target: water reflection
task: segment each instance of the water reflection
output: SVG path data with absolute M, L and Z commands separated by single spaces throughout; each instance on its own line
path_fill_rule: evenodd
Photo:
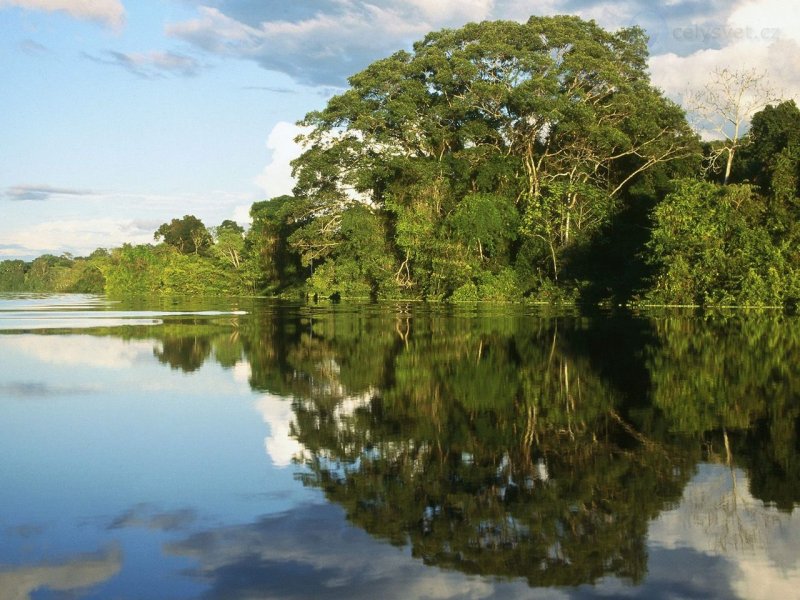
M 475 574 L 526 578 L 531 586 L 558 586 L 597 583 L 611 575 L 641 585 L 648 571 L 648 529 L 651 522 L 677 505 L 700 462 L 721 464 L 730 476 L 730 490 L 705 509 L 722 523 L 718 532 L 708 531 L 705 538 L 739 537 L 741 543 L 697 551 L 728 555 L 752 549 L 754 509 L 774 520 L 796 504 L 798 399 L 791 390 L 798 379 L 796 334 L 787 334 L 787 320 L 779 316 L 705 322 L 674 318 L 622 322 L 573 319 L 538 320 L 505 318 L 458 320 L 426 316 L 355 324 L 344 315 L 322 316 L 306 326 L 284 324 L 280 344 L 251 362 L 253 385 L 294 398 L 294 430 L 306 457 L 304 483 L 324 490 L 327 498 L 345 508 L 348 519 L 376 537 L 399 546 L 410 545 L 412 554 L 429 564 Z M 752 494 L 750 503 L 743 500 L 743 489 Z
M 118 547 L 112 547 L 96 553 L 81 555 L 60 563 L 44 564 L 6 569 L 0 568 L 0 597 L 4 600 L 28 600 L 34 591 L 45 589 L 72 595 L 84 591 L 93 586 L 110 579 L 120 571 L 122 563 L 122 555 Z
M 141 502 L 118 514 L 114 528 L 168 531 L 183 536 L 164 543 L 165 553 L 195 560 L 194 576 L 209 586 L 208 597 L 250 597 L 256 593 L 302 597 L 373 597 L 378 586 L 387 596 L 432 595 L 439 597 L 528 597 L 529 587 L 548 588 L 554 597 L 605 595 L 705 597 L 767 597 L 793 591 L 800 582 L 800 525 L 795 508 L 800 499 L 800 322 L 776 314 L 740 317 L 644 316 L 547 317 L 524 314 L 448 314 L 418 306 L 360 310 L 320 309 L 247 306 L 247 315 L 192 315 L 154 327 L 94 328 L 78 336 L 42 335 L 50 354 L 25 335 L 0 336 L 0 348 L 13 346 L 48 363 L 84 360 L 95 368 L 128 368 L 147 360 L 196 379 L 210 364 L 251 389 L 251 409 L 268 429 L 262 447 L 278 471 L 295 471 L 305 487 L 322 492 L 329 504 L 295 506 L 284 513 L 216 527 L 203 526 L 196 507 L 160 512 Z M 0 395 L 31 395 L 35 381 L 0 384 Z

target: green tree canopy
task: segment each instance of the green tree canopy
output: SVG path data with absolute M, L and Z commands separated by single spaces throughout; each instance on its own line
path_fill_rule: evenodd
M 164 243 L 175 248 L 182 254 L 200 254 L 210 247 L 212 242 L 211 236 L 202 221 L 193 215 L 186 215 L 180 219 L 173 219 L 168 223 L 163 223 L 156 231 L 153 238 L 157 241 L 163 239 Z
M 433 32 L 414 45 L 412 53 L 401 51 L 372 65 L 350 78 L 351 89 L 331 99 L 324 110 L 308 114 L 303 124 L 314 128 L 305 138 L 307 150 L 294 164 L 298 182 L 296 193 L 305 199 L 312 220 L 304 227 L 334 261 L 337 253 L 337 216 L 356 201 L 388 213 L 398 264 L 396 284 L 409 284 L 426 297 L 445 296 L 478 274 L 463 261 L 470 252 L 485 259 L 487 245 L 494 259 L 477 270 L 495 270 L 515 263 L 519 248 L 528 240 L 542 248 L 540 255 L 551 276 L 558 276 L 563 249 L 593 233 L 609 219 L 631 182 L 653 167 L 691 155 L 698 147 L 680 109 L 650 85 L 646 68 L 647 51 L 645 34 L 636 27 L 609 33 L 590 21 L 565 16 L 530 19 L 526 24 L 500 21 L 466 25 L 462 29 Z M 499 244 L 498 223 L 510 228 L 504 237 L 515 244 Z

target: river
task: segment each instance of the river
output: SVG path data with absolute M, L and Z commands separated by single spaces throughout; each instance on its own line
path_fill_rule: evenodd
M 417 303 L 305 305 L 246 299 L 123 302 L 82 295 L 3 295 L 0 306 L 0 600 L 36 598 L 593 598 L 775 598 L 796 596 L 800 579 L 800 320 L 774 312 L 592 313 L 512 306 L 435 307 Z

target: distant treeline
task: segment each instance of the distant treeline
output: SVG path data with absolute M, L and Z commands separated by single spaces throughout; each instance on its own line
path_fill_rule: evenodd
M 412 48 L 376 62 L 350 79 L 350 89 L 330 100 L 324 110 L 306 115 L 305 152 L 294 162 L 295 194 L 254 203 L 247 232 L 230 220 L 210 229 L 191 214 L 164 224 L 155 233 L 156 244 L 100 250 L 85 258 L 43 256 L 31 262 L 0 262 L 0 290 L 103 292 L 112 295 L 190 294 L 215 295 L 240 294 L 465 301 L 516 301 L 684 304 L 795 305 L 800 299 L 800 111 L 793 101 L 771 101 L 752 117 L 747 135 L 733 134 L 721 142 L 702 143 L 681 109 L 650 84 L 647 68 L 647 38 L 636 26 L 612 33 L 576 17 L 532 18 L 526 23 L 488 22 L 432 33 Z M 748 80 L 724 71 L 716 105 L 722 118 L 742 123 L 738 104 L 725 93 L 748 94 Z

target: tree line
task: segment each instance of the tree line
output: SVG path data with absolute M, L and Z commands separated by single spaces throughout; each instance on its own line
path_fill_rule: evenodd
M 297 183 L 293 194 L 253 203 L 248 231 L 229 220 L 210 230 L 191 214 L 164 224 L 155 233 L 157 245 L 125 246 L 83 258 L 43 256 L 30 263 L 9 260 L 0 264 L 0 289 L 102 291 L 112 295 L 153 294 L 240 294 L 392 299 L 696 304 L 795 305 L 800 297 L 798 226 L 800 165 L 800 111 L 794 102 L 765 97 L 746 135 L 741 134 L 745 111 L 741 98 L 752 98 L 760 77 L 723 70 L 713 75 L 701 100 L 717 112 L 705 117 L 734 123 L 719 142 L 702 142 L 681 108 L 650 83 L 646 34 L 637 26 L 610 32 L 574 16 L 533 17 L 526 23 L 495 21 L 441 30 L 350 77 L 350 87 L 305 118 L 304 153 L 292 163 Z

